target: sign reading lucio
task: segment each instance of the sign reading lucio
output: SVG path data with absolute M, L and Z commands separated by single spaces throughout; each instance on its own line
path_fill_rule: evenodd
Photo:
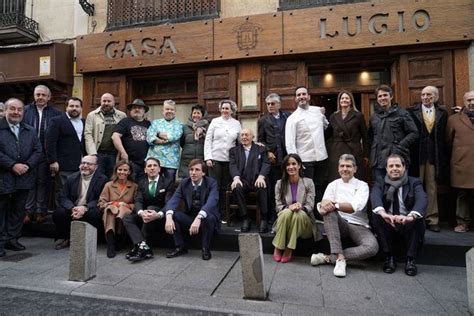
M 362 3 L 303 9 L 267 14 L 181 23 L 87 35 L 79 38 L 77 42 L 77 55 L 78 71 L 83 72 L 188 63 L 251 57 L 259 57 L 339 50 L 346 50 L 373 47 L 385 47 L 455 41 L 468 41 L 474 38 L 474 27 L 470 16 L 474 9 L 472 2 L 468 0 L 455 0 L 451 1 L 433 0 L 426 6 L 417 1 L 401 0 L 372 3 Z

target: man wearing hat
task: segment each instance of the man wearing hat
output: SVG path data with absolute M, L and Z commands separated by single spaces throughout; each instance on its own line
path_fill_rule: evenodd
M 145 115 L 149 110 L 149 108 L 142 99 L 135 99 L 132 103 L 127 105 L 127 109 L 129 112 L 129 116 L 121 120 L 115 127 L 112 136 L 113 143 L 118 152 L 119 158 L 132 162 L 135 179 L 137 181 L 143 177 L 145 160 L 149 146 L 146 139 L 147 131 L 151 123 L 145 119 Z

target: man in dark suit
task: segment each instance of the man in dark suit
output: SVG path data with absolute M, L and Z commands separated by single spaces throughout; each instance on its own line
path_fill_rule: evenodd
M 45 143 L 47 158 L 51 173 L 57 175 L 57 179 L 56 188 L 57 192 L 56 199 L 58 204 L 60 203 L 58 194 L 66 182 L 67 177 L 73 173 L 78 171 L 81 160 L 84 153 L 84 144 L 83 139 L 84 121 L 81 117 L 82 109 L 82 99 L 73 97 L 67 100 L 66 108 L 66 112 L 59 116 L 52 118 L 46 132 L 46 139 Z
M 22 101 L 15 98 L 11 98 L 5 102 L 5 117 L 0 119 L 0 222 L 0 257 L 6 256 L 5 249 L 16 251 L 24 250 L 26 248 L 17 241 L 21 235 L 26 200 L 28 195 L 28 191 L 32 189 L 35 177 L 34 172 L 42 156 L 42 150 L 35 129 L 28 125 L 23 121 L 24 105 Z
M 242 219 L 241 232 L 248 232 L 250 229 L 250 221 L 248 217 L 245 195 L 251 191 L 255 191 L 257 196 L 257 201 L 262 217 L 259 229 L 260 234 L 267 231 L 267 188 L 266 179 L 270 170 L 270 165 L 265 147 L 256 145 L 253 141 L 254 135 L 250 129 L 242 129 L 240 134 L 241 144 L 230 149 L 230 159 L 229 166 L 230 174 L 233 180 L 231 187 L 233 194 L 239 206 L 240 215 Z
M 42 147 L 43 153 L 45 152 L 46 129 L 50 124 L 52 118 L 63 114 L 51 104 L 49 102 L 51 98 L 51 91 L 46 85 L 37 85 L 34 90 L 34 102 L 25 106 L 24 118 L 24 122 L 35 128 Z M 45 154 L 43 154 L 39 163 L 36 169 L 36 178 L 34 188 L 30 190 L 26 204 L 26 215 L 24 219 L 24 223 L 29 223 L 33 218 L 38 223 L 42 223 L 47 212 L 48 206 L 48 190 L 51 183 L 50 168 Z
M 109 180 L 106 176 L 96 171 L 97 169 L 97 156 L 84 156 L 80 163 L 79 172 L 74 173 L 67 178 L 61 198 L 60 204 L 53 214 L 53 220 L 56 226 L 56 237 L 58 240 L 54 248 L 58 250 L 69 246 L 70 232 L 70 225 L 72 220 L 79 220 L 87 222 L 97 228 L 101 225 L 101 214 L 98 205 L 98 200 L 105 184 Z
M 392 154 L 387 157 L 386 168 L 387 173 L 383 181 L 375 183 L 371 193 L 371 202 L 373 209 L 373 227 L 378 237 L 381 249 L 386 257 L 382 270 L 386 273 L 393 273 L 396 268 L 396 263 L 393 252 L 393 244 L 395 239 L 403 240 L 406 251 L 406 256 L 405 273 L 410 276 L 414 276 L 418 273 L 415 261 L 419 247 L 424 237 L 425 229 L 425 225 L 423 219 L 427 205 L 427 197 L 422 184 L 418 178 L 408 177 L 406 170 L 406 165 L 404 160 L 399 154 Z
M 429 230 L 436 232 L 440 231 L 438 211 L 437 192 L 437 185 L 445 180 L 448 174 L 449 158 L 446 148 L 445 135 L 448 114 L 444 106 L 438 104 L 439 94 L 438 88 L 431 86 L 426 86 L 421 93 L 421 103 L 407 109 L 413 120 L 418 130 L 420 136 L 414 143 L 411 149 L 409 174 L 420 178 L 424 185 L 428 198 L 428 204 L 425 221 Z
M 124 226 L 134 246 L 132 250 L 126 255 L 126 259 L 132 262 L 136 262 L 151 258 L 153 258 L 153 253 L 150 247 L 147 245 L 146 240 L 151 233 L 159 229 L 163 229 L 164 223 L 163 219 L 165 215 L 162 209 L 173 193 L 173 181 L 160 175 L 160 164 L 159 160 L 153 157 L 148 157 L 145 162 L 145 171 L 146 177 L 141 179 L 138 184 L 138 190 L 135 198 L 133 213 L 126 215 L 123 220 Z
M 168 234 L 172 234 L 176 248 L 167 254 L 167 258 L 173 258 L 181 255 L 187 253 L 187 247 L 185 241 L 185 236 L 192 236 L 201 233 L 202 249 L 202 260 L 211 260 L 210 244 L 214 233 L 220 229 L 220 214 L 218 208 L 218 204 L 219 194 L 216 181 L 212 178 L 205 175 L 207 170 L 206 165 L 201 159 L 193 159 L 189 164 L 189 177 L 182 180 L 175 193 L 165 206 L 166 214 L 165 230 Z M 181 204 L 184 206 L 183 211 L 177 211 Z
M 258 122 L 258 135 L 257 140 L 266 147 L 269 160 L 271 166 L 268 177 L 269 188 L 274 188 L 276 184 L 277 180 L 281 179 L 281 162 L 286 155 L 285 136 L 285 126 L 289 113 L 280 110 L 281 104 L 281 99 L 279 95 L 275 93 L 271 93 L 266 97 L 267 113 L 260 118 Z M 275 205 L 275 193 L 273 189 L 268 189 L 268 220 L 272 222 L 276 218 Z

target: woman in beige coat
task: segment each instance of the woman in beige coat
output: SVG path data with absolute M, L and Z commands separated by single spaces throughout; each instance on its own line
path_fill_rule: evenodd
M 293 251 L 296 247 L 297 238 L 302 238 L 306 239 L 314 236 L 315 240 L 320 240 L 320 235 L 317 230 L 315 219 L 313 212 L 315 201 L 315 188 L 312 179 L 307 178 L 303 178 L 302 160 L 297 154 L 289 154 L 284 159 L 282 163 L 282 179 L 277 182 L 275 189 L 275 194 L 277 217 L 275 224 L 276 234 L 272 242 L 275 247 L 273 258 L 276 262 L 280 262 L 285 263 L 291 260 Z
M 106 234 L 107 248 L 107 256 L 112 259 L 116 254 L 115 244 L 116 234 L 123 234 L 123 227 L 121 221 L 124 216 L 132 212 L 134 205 L 134 201 L 138 186 L 131 180 L 132 168 L 129 162 L 121 159 L 116 165 L 113 173 L 112 180 L 106 183 L 99 199 L 99 206 L 103 213 L 102 217 L 104 225 L 104 229 Z

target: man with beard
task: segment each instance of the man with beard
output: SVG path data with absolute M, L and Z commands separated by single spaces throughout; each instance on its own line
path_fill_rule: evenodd
M 117 152 L 111 138 L 116 124 L 127 115 L 123 112 L 115 109 L 115 100 L 113 95 L 109 93 L 104 93 L 101 97 L 101 106 L 88 114 L 85 124 L 84 136 L 85 142 L 85 148 L 88 155 L 97 155 L 98 159 L 98 171 L 103 173 L 109 178 L 111 177 L 116 161 Z
M 1 181 L 0 190 L 0 257 L 5 256 L 5 249 L 17 251 L 26 249 L 18 241 L 21 235 L 26 200 L 29 192 L 35 184 L 34 180 L 35 176 L 33 171 L 37 167 L 41 159 L 42 153 L 42 149 L 36 133 L 35 129 L 23 121 L 24 110 L 24 106 L 23 102 L 16 98 L 12 98 L 6 101 L 5 117 L 0 119 L 0 177 Z
M 410 276 L 415 276 L 417 273 L 417 268 L 415 262 L 419 247 L 423 241 L 425 230 L 424 219 L 423 219 L 427 205 L 427 196 L 419 179 L 414 177 L 408 177 L 406 170 L 406 164 L 403 158 L 397 154 L 392 154 L 388 156 L 386 164 L 386 175 L 383 180 L 375 183 L 370 194 L 373 211 L 373 228 L 379 240 L 380 249 L 386 257 L 382 270 L 386 273 L 391 273 L 395 272 L 396 266 L 393 249 L 395 240 L 402 240 L 402 245 L 406 250 L 405 273 Z
M 70 227 L 71 221 L 76 220 L 84 221 L 98 228 L 101 224 L 101 214 L 98 205 L 98 200 L 104 186 L 108 179 L 105 175 L 97 172 L 97 156 L 84 156 L 80 162 L 79 171 L 69 176 L 66 181 L 60 203 L 53 214 L 53 218 L 56 228 L 56 239 L 58 240 L 55 246 L 56 250 L 69 247 L 70 231 Z
M 65 113 L 52 119 L 46 131 L 46 151 L 51 173 L 58 175 L 56 185 L 56 189 L 58 194 L 65 184 L 67 177 L 73 173 L 79 170 L 79 165 L 84 152 L 83 132 L 84 130 L 84 121 L 81 117 L 82 109 L 82 100 L 73 96 L 67 100 Z M 59 205 L 59 197 L 57 193 L 56 200 Z
M 183 132 L 182 123 L 175 117 L 176 113 L 175 104 L 174 100 L 165 100 L 163 106 L 163 118 L 154 120 L 147 132 L 147 140 L 150 146 L 147 156 L 157 158 L 160 162 L 163 175 L 174 182 L 175 180 L 176 172 L 179 167 L 180 161 L 180 139 Z
M 145 119 L 145 113 L 149 112 L 149 107 L 145 105 L 144 101 L 140 99 L 135 99 L 131 104 L 127 105 L 130 117 L 122 119 L 115 127 L 112 136 L 113 143 L 119 154 L 119 158 L 128 161 L 132 163 L 134 177 L 137 183 L 144 175 L 145 160 L 148 150 L 148 143 L 146 139 L 147 130 L 150 126 L 150 122 Z
M 328 126 L 328 122 L 324 115 L 324 111 L 321 107 L 310 106 L 310 96 L 306 87 L 297 87 L 295 91 L 295 100 L 298 108 L 288 117 L 285 130 L 285 137 L 286 149 L 288 154 L 293 153 L 299 155 L 303 163 L 304 169 L 304 176 L 313 180 L 315 187 L 315 201 L 321 201 L 324 192 L 326 173 L 326 161 L 328 156 L 325 144 L 324 131 Z
M 34 88 L 34 102 L 25 107 L 24 118 L 24 122 L 35 128 L 44 153 L 46 150 L 46 131 L 54 117 L 62 115 L 62 113 L 49 103 L 51 96 L 50 90 L 47 86 L 39 85 Z M 37 223 L 42 223 L 47 212 L 48 206 L 48 188 L 50 188 L 50 182 L 51 176 L 49 164 L 46 155 L 43 154 L 39 164 L 35 170 L 36 174 L 36 178 L 35 185 L 29 193 L 26 205 L 26 210 L 27 214 L 24 219 L 24 223 L 30 222 L 33 216 Z

